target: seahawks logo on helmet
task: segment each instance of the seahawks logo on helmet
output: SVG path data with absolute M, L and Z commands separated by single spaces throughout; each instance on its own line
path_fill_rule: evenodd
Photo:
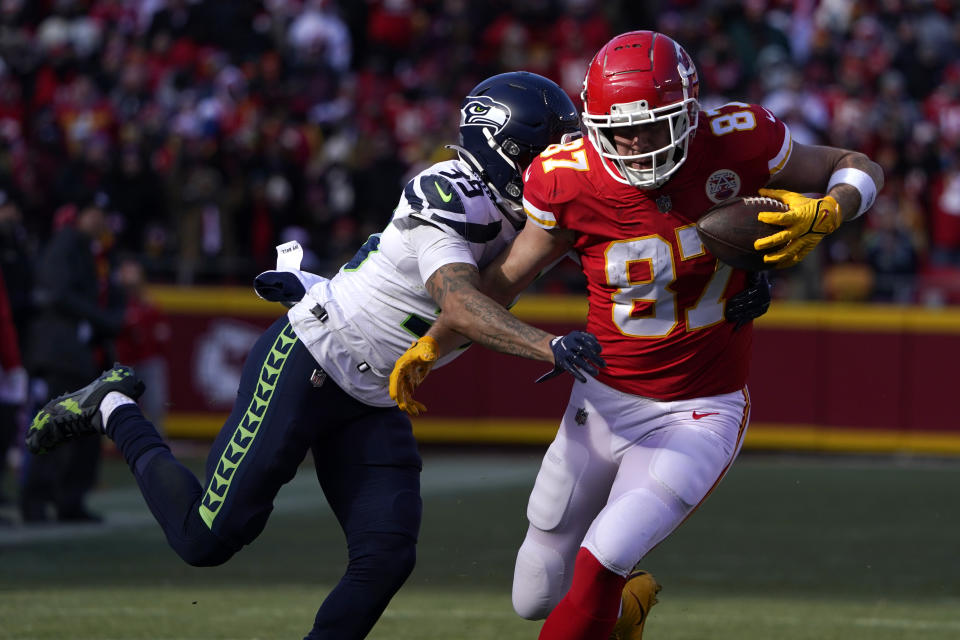
M 486 96 L 472 96 L 467 98 L 467 102 L 461 108 L 461 126 L 474 126 L 491 127 L 495 129 L 494 134 L 499 133 L 509 120 L 511 115 L 509 107 Z

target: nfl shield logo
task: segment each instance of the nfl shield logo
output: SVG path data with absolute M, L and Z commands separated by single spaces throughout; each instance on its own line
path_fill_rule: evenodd
M 575 415 L 575 422 L 579 425 L 583 425 L 587 422 L 588 413 L 585 408 L 579 408 Z
M 670 195 L 660 195 L 656 200 L 656 205 L 660 213 L 667 214 L 672 208 L 672 201 Z
M 321 369 L 314 369 L 310 379 L 310 382 L 313 387 L 318 388 L 322 386 L 326 379 L 327 375 L 325 371 Z

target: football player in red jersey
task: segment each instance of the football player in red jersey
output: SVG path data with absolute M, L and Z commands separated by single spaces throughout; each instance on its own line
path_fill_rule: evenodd
M 724 321 L 725 302 L 745 288 L 748 274 L 721 263 L 703 248 L 694 225 L 711 206 L 734 197 L 758 194 L 783 201 L 790 210 L 758 214 L 761 219 L 784 229 L 755 243 L 772 269 L 796 265 L 828 233 L 867 210 L 884 182 L 881 168 L 864 154 L 843 149 L 794 143 L 787 126 L 759 104 L 730 103 L 711 110 L 700 110 L 696 67 L 686 51 L 670 37 L 645 30 L 616 36 L 599 51 L 588 68 L 583 90 L 585 137 L 549 147 L 525 171 L 523 202 L 529 220 L 516 239 L 483 273 L 483 289 L 501 304 L 515 298 L 545 266 L 572 250 L 579 256 L 587 282 L 589 307 L 587 330 L 599 339 L 607 366 L 594 377 L 575 383 L 560 428 L 545 456 L 528 503 L 529 530 L 517 556 L 513 588 L 513 606 L 523 618 L 546 619 L 540 639 L 639 638 L 657 587 L 646 573 L 627 581 L 635 565 L 698 507 L 720 481 L 740 450 L 751 410 L 746 385 L 753 328 Z M 444 352 L 450 339 L 439 331 L 441 324 L 468 335 L 479 323 L 495 334 L 502 309 L 476 297 L 459 305 L 449 298 L 437 326 L 398 361 L 393 384 L 401 407 L 429 368 L 431 338 L 437 336 Z M 633 595 L 640 600 L 631 619 L 619 616 L 622 595 L 625 612 Z

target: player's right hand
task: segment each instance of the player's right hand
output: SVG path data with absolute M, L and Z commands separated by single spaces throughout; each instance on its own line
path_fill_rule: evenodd
M 411 416 L 417 416 L 426 411 L 425 405 L 413 399 L 414 393 L 430 371 L 438 356 L 438 345 L 435 339 L 429 336 L 424 336 L 412 344 L 408 350 L 398 358 L 389 378 L 389 395 L 397 403 L 398 407 Z
M 574 331 L 566 335 L 555 337 L 550 344 L 554 356 L 555 364 L 554 369 L 538 378 L 535 382 L 539 383 L 557 376 L 566 371 L 570 373 L 581 382 L 587 382 L 583 372 L 595 377 L 599 373 L 599 368 L 607 365 L 600 355 L 601 347 L 596 337 L 589 333 L 582 331 Z

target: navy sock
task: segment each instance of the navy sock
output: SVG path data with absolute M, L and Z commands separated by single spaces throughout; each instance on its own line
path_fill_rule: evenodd
M 137 473 L 136 464 L 141 455 L 153 448 L 169 448 L 155 428 L 153 424 L 144 417 L 138 405 L 134 404 L 125 404 L 114 409 L 106 425 L 106 435 L 112 439 L 135 474 Z
M 133 472 L 145 501 L 164 532 L 171 547 L 188 563 L 195 566 L 211 566 L 220 564 L 233 555 L 235 549 L 221 541 L 204 523 L 198 511 L 203 489 L 195 475 L 177 460 L 152 423 L 145 418 L 136 404 L 118 406 L 111 414 L 106 426 L 107 435 L 114 441 Z

